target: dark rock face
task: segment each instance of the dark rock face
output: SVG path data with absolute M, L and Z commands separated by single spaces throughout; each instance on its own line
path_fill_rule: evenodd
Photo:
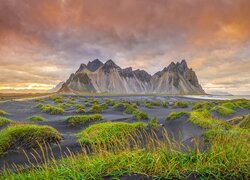
M 90 62 L 88 62 L 87 67 L 87 69 L 93 72 L 100 68 L 103 64 L 99 59 L 96 59 Z
M 198 81 L 198 79 L 194 71 L 190 68 L 188 66 L 185 60 L 176 63 L 172 62 L 169 66 L 165 67 L 163 70 L 156 73 L 152 76 L 145 71 L 137 69 L 138 70 L 133 71 L 132 67 L 122 69 L 111 60 L 109 60 L 104 64 L 97 59 L 93 61 L 88 63 L 86 67 L 85 63 L 81 65 L 74 75 L 73 73 L 59 91 L 62 92 L 99 92 L 122 93 L 153 93 L 176 94 L 205 94 L 205 93 Z

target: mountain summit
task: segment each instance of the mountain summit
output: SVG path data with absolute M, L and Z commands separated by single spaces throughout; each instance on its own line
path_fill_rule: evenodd
M 143 94 L 151 93 L 170 94 L 205 94 L 205 93 L 198 81 L 198 79 L 194 71 L 190 67 L 189 69 L 187 63 L 184 59 L 180 62 L 175 63 L 173 62 L 162 70 L 158 72 L 153 75 L 148 74 L 145 70 L 134 70 L 130 67 L 123 69 L 121 68 L 111 60 L 104 63 L 97 59 L 90 61 L 87 65 L 81 64 L 79 69 L 75 73 L 70 75 L 69 79 L 63 85 L 59 92 L 65 93 L 94 92 L 99 93 L 103 92 L 121 94 L 130 94 L 134 93 Z

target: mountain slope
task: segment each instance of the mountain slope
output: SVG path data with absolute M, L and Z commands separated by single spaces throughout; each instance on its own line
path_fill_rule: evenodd
M 75 74 L 71 74 L 68 80 L 62 86 L 59 92 L 67 93 L 71 92 L 75 93 L 82 92 L 95 92 L 99 93 L 103 92 L 120 94 L 143 93 L 143 94 L 148 93 L 176 94 L 205 94 L 205 93 L 198 81 L 198 79 L 195 73 L 192 69 L 188 68 L 186 61 L 184 60 L 180 63 L 176 63 L 176 64 L 172 62 L 169 66 L 164 68 L 163 70 L 156 73 L 152 76 L 145 71 L 139 69 L 134 71 L 131 67 L 124 69 L 121 68 L 111 60 L 109 60 L 104 64 L 97 59 L 85 65 L 86 64 L 82 64 Z

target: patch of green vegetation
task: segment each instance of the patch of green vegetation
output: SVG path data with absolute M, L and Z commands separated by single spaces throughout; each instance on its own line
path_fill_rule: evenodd
M 158 117 L 154 117 L 150 119 L 148 123 L 148 126 L 151 127 L 158 127 L 159 125 L 157 118 Z
M 93 113 L 102 113 L 103 110 L 101 106 L 97 104 L 93 104 L 91 108 L 90 107 L 90 112 Z
M 176 108 L 187 108 L 188 107 L 188 103 L 180 101 L 176 101 L 175 103 L 174 101 L 173 107 Z
M 46 121 L 46 119 L 44 117 L 37 115 L 30 117 L 29 120 L 35 122 L 42 121 Z
M 101 110 L 107 110 L 108 109 L 108 105 L 105 103 L 103 103 L 99 106 L 103 109 Z
M 247 115 L 235 117 L 227 121 L 228 123 L 233 125 L 237 127 L 239 127 L 245 129 L 250 129 L 250 114 L 247 114 Z
M 146 108 L 151 108 L 152 106 L 150 102 L 146 102 L 145 105 Z
M 52 115 L 60 114 L 64 113 L 64 109 L 61 108 L 56 106 L 53 106 L 49 104 L 47 104 L 43 105 L 40 109 L 42 110 L 42 112 L 48 113 Z
M 8 115 L 9 113 L 1 109 L 0 110 L 0 116 L 4 115 Z
M 230 108 L 224 107 L 223 105 L 221 106 L 216 106 L 210 110 L 213 111 L 214 111 L 223 116 L 231 115 L 232 114 L 236 112 L 232 109 L 228 109 Z
M 65 103 L 61 103 L 56 106 L 59 107 L 63 109 L 65 109 L 72 106 L 70 105 L 72 104 Z
M 158 101 L 156 100 L 151 102 L 152 106 L 160 106 L 162 104 Z
M 82 104 L 75 104 L 74 106 L 77 113 L 85 113 L 86 111 L 86 105 Z
M 119 111 L 125 111 L 126 107 L 126 104 L 124 103 L 117 103 L 112 107 L 115 109 Z
M 44 105 L 45 104 L 40 103 L 36 105 L 36 109 L 37 108 L 41 109 Z
M 114 106 L 116 103 L 116 101 L 112 99 L 107 99 L 106 102 L 109 106 Z
M 189 116 L 189 113 L 187 112 L 182 111 L 180 112 L 171 112 L 165 119 L 166 121 L 171 120 L 173 120 L 181 118 L 183 116 Z
M 2 156 L 8 151 L 14 149 L 22 148 L 26 149 L 38 147 L 38 143 L 42 143 L 46 142 L 47 143 L 51 143 L 56 142 L 61 140 L 61 134 L 55 129 L 49 126 L 41 126 L 33 124 L 14 124 L 16 125 L 11 125 L 7 127 L 0 131 L 0 156 Z
M 7 118 L 3 117 L 0 116 L 0 127 L 11 122 L 11 120 Z
M 96 100 L 95 98 L 92 102 L 93 104 L 97 104 L 98 106 L 99 102 L 97 99 Z
M 128 104 L 125 104 L 126 109 L 125 110 L 124 112 L 127 114 L 133 114 L 133 112 L 138 111 L 138 107 L 136 105 L 132 105 L 127 103 Z
M 137 110 L 132 113 L 133 117 L 135 117 L 137 120 L 148 119 L 148 114 L 147 113 L 142 111 Z
M 103 118 L 102 115 L 98 114 L 95 114 L 91 115 L 79 115 L 68 117 L 66 121 L 71 125 L 74 126 L 80 124 L 84 124 L 100 120 Z
M 209 102 L 205 101 L 203 102 L 199 102 L 194 105 L 193 104 L 192 110 L 204 109 L 209 110 L 213 108 L 213 107 L 217 105 L 213 102 Z
M 85 143 L 91 144 L 100 143 L 108 143 L 116 141 L 118 142 L 122 142 L 128 139 L 132 134 L 146 126 L 147 125 L 141 122 L 134 123 L 116 122 L 103 122 L 105 123 L 94 124 L 77 134 L 78 139 L 79 137 L 79 142 L 84 144 Z
M 168 108 L 168 102 L 164 101 L 162 103 L 162 107 L 167 108 Z
M 189 121 L 203 128 L 208 129 L 228 129 L 232 128 L 232 126 L 226 122 L 221 120 L 214 119 L 208 110 L 204 109 L 200 110 L 197 110 L 190 112 Z
M 54 103 L 63 103 L 63 97 L 62 96 L 54 95 L 49 97 L 51 98 L 50 99 L 54 101 Z

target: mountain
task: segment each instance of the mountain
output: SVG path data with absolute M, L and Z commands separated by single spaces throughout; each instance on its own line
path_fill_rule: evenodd
M 163 70 L 156 73 L 152 76 L 144 70 L 134 70 L 130 67 L 123 69 L 117 65 L 114 61 L 110 60 L 104 63 L 97 59 L 87 63 L 87 65 L 82 63 L 76 73 L 70 75 L 69 79 L 63 84 L 59 92 L 64 93 L 94 92 L 99 93 L 103 92 L 121 94 L 130 94 L 134 93 L 143 94 L 149 93 L 172 94 L 205 94 L 205 93 L 198 81 L 198 79 L 194 71 L 190 67 L 189 69 L 185 60 L 176 63 L 172 62 L 169 66 L 165 67 Z
M 59 91 L 62 87 L 62 86 L 64 83 L 65 82 L 61 82 L 59 83 L 54 87 L 53 88 L 48 90 L 48 92 L 55 92 Z

